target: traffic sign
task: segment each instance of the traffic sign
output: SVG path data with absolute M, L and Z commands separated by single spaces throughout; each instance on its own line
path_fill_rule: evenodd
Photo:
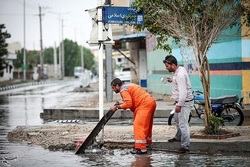
M 134 7 L 118 7 L 108 6 L 104 6 L 102 9 L 102 19 L 103 23 L 112 24 L 128 24 L 139 25 L 144 24 L 144 13 L 143 9 L 141 9 Z

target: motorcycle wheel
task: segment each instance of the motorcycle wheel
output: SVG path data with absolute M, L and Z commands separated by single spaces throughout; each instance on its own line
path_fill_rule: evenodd
M 241 126 L 244 120 L 244 116 L 242 110 L 240 108 L 231 106 L 228 106 L 224 108 L 221 112 L 220 117 L 222 118 L 222 122 L 224 126 Z
M 174 114 L 171 114 L 168 119 L 168 125 L 175 125 L 176 123 L 174 119 Z M 191 111 L 190 113 L 188 122 L 190 122 L 192 115 Z

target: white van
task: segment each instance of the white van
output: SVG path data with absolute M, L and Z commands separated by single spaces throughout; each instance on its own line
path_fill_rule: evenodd
M 74 67 L 74 76 L 75 78 L 79 78 L 79 77 L 84 71 L 83 67 L 79 66 L 78 67 Z

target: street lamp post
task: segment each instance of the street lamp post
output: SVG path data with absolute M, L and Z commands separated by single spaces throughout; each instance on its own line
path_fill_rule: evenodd
M 40 27 L 40 79 L 43 79 L 44 75 L 43 62 L 43 48 L 42 33 L 42 17 L 41 10 L 41 6 L 39 6 L 39 13 Z
M 23 17 L 24 21 L 23 19 L 24 23 L 23 27 L 24 25 L 24 41 L 23 56 L 23 67 L 24 65 L 23 74 L 23 79 L 25 82 L 26 78 L 26 30 L 25 23 L 26 25 L 25 16 L 25 0 L 23 2 L 24 6 L 22 7 L 24 8 L 23 15 L 24 13 Z
M 63 37 L 64 39 L 63 34 L 63 25 L 64 27 L 63 22 L 63 18 L 62 21 L 62 49 L 61 47 L 62 51 L 61 52 L 62 56 L 61 54 L 62 58 L 62 80 L 64 78 L 65 74 L 65 66 L 64 57 L 65 59 L 64 52 L 64 41 Z

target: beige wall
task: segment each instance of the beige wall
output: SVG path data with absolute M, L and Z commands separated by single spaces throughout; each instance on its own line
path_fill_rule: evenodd
M 115 5 L 113 6 L 127 6 L 127 8 L 130 4 L 129 5 L 129 0 L 112 0 L 111 3 Z
M 8 43 L 8 47 L 7 48 L 8 52 L 13 53 L 14 53 L 19 50 L 21 50 L 21 43 L 19 42 L 14 42 L 12 43 Z

